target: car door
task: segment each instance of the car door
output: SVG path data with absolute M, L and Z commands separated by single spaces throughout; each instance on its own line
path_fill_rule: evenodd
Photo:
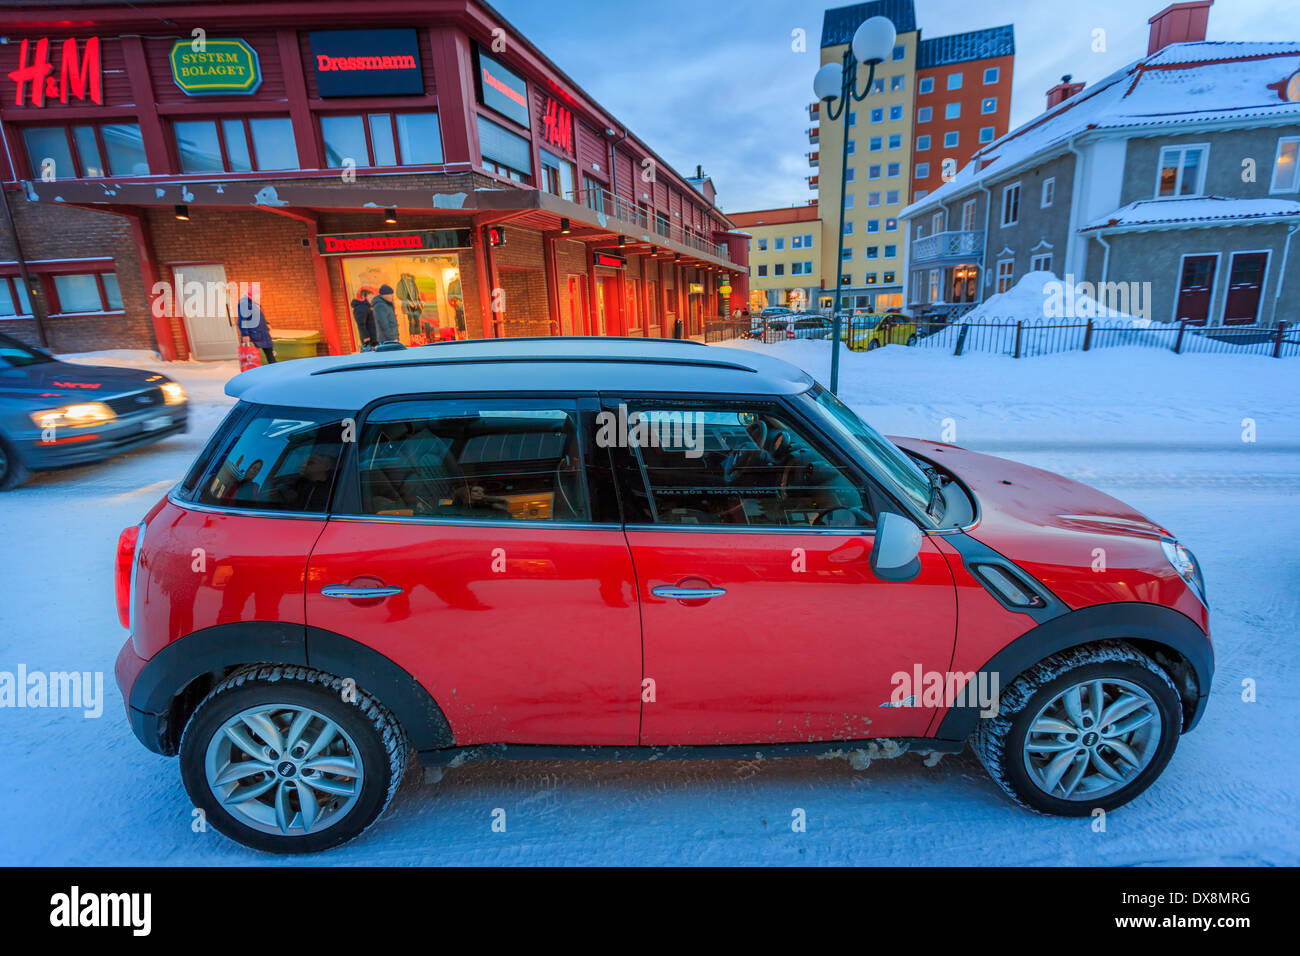
M 306 623 L 362 642 L 390 658 L 424 685 L 443 710 L 458 745 L 492 742 L 539 744 L 635 744 L 638 730 L 641 636 L 632 565 L 611 492 L 593 491 L 584 467 L 593 448 L 578 423 L 586 413 L 571 399 L 403 399 L 375 406 L 363 418 L 328 522 L 311 556 L 306 588 Z
M 891 707 L 896 675 L 947 669 L 954 645 L 956 617 L 953 579 L 943 556 L 928 539 L 923 541 L 919 575 L 907 582 L 879 581 L 868 566 L 877 515 L 891 503 L 880 487 L 792 409 L 769 400 L 605 399 L 609 414 L 621 403 L 624 417 L 639 424 L 613 452 L 641 605 L 645 679 L 640 740 L 643 745 L 797 742 L 924 734 L 934 713 L 921 708 Z

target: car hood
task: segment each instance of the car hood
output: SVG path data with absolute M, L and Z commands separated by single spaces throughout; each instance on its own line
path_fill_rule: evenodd
M 160 384 L 168 380 L 166 376 L 148 370 L 88 365 L 52 361 L 15 368 L 0 368 L 0 397 L 15 399 L 27 398 L 44 403 L 61 400 L 94 400 Z

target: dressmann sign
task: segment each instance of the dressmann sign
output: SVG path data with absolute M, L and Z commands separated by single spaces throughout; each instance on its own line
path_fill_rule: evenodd
M 316 31 L 310 33 L 312 61 L 320 97 L 405 95 L 425 93 L 416 30 L 409 28 L 396 29 Z

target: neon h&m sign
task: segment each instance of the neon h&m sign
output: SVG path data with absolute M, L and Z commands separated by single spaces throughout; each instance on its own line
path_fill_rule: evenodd
M 543 114 L 543 137 L 545 141 L 563 150 L 567 153 L 572 153 L 572 134 L 573 126 L 571 112 L 554 98 L 548 96 L 546 102 Z
M 49 53 L 50 40 L 44 37 L 36 41 L 34 51 L 30 51 L 28 38 L 21 40 L 17 67 L 9 72 L 7 77 L 15 83 L 14 105 L 23 106 L 26 92 L 30 88 L 31 106 L 45 107 L 47 99 L 66 105 L 71 95 L 82 101 L 88 99 L 98 105 L 103 105 L 101 46 L 99 37 L 89 37 L 79 57 L 76 38 L 67 38 L 62 42 L 59 73 L 56 77 Z

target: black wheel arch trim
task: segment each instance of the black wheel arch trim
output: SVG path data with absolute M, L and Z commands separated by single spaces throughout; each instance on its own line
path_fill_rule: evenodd
M 1027 669 L 1050 655 L 1070 648 L 1102 641 L 1124 641 L 1155 658 L 1169 673 L 1179 691 L 1184 711 L 1183 733 L 1192 730 L 1203 715 L 1214 671 L 1214 653 L 1209 637 L 1194 621 L 1177 611 L 1161 605 L 1138 602 L 1120 602 L 1082 608 L 1040 623 L 1003 648 L 979 669 L 978 673 L 997 673 L 1001 690 Z M 950 707 L 933 736 L 945 740 L 964 740 L 972 733 L 981 715 L 978 707 Z
M 129 719 L 136 736 L 152 751 L 173 756 L 178 750 L 181 727 L 173 725 L 173 708 L 195 680 L 250 664 L 296 664 L 354 680 L 358 688 L 372 695 L 394 714 L 415 750 L 429 750 L 455 746 L 454 736 L 442 711 L 427 690 L 411 674 L 380 652 L 338 633 L 319 628 L 284 623 L 255 621 L 219 625 L 196 631 L 167 645 L 145 664 L 130 690 Z

